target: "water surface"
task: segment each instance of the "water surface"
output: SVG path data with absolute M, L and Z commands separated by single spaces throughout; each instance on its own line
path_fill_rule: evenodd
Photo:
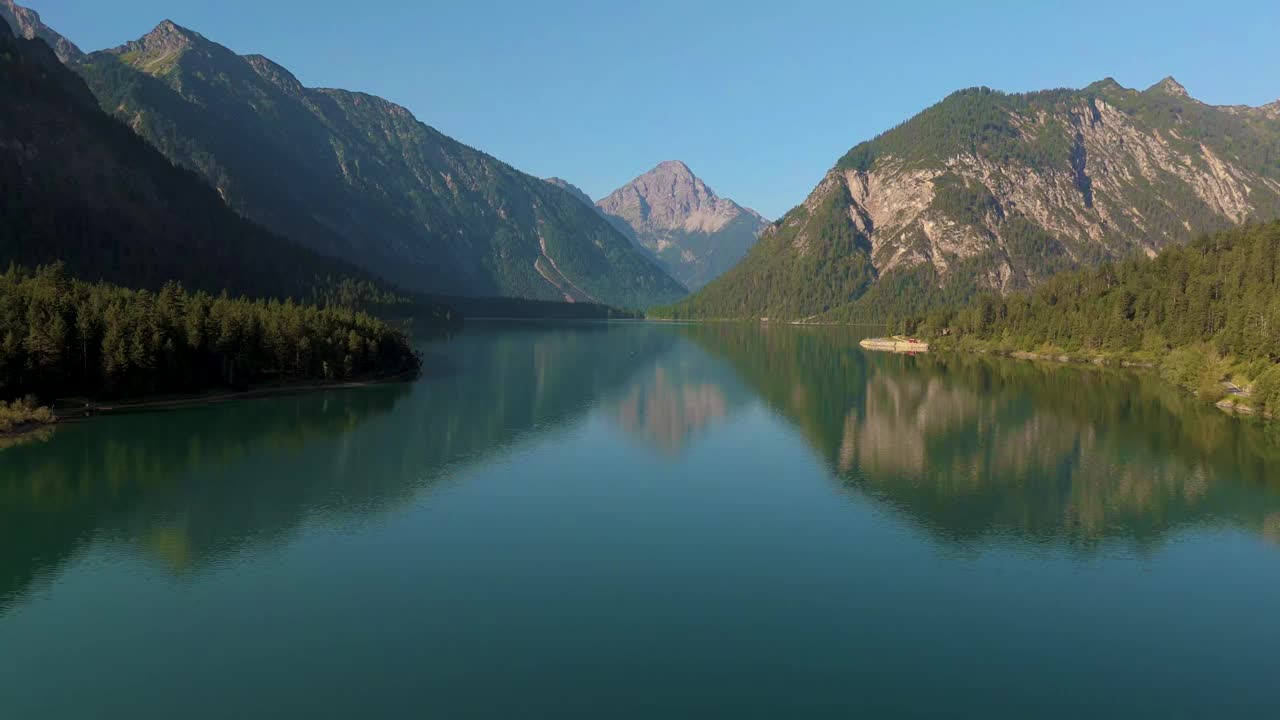
M 0 718 L 521 717 L 1273 717 L 1280 716 L 1280 445 L 1273 428 L 1229 418 L 1139 374 L 962 357 L 875 355 L 859 349 L 856 334 L 832 329 L 714 325 L 475 323 L 453 339 L 423 345 L 429 374 L 418 382 L 100 419 L 60 428 L 48 439 L 0 450 Z

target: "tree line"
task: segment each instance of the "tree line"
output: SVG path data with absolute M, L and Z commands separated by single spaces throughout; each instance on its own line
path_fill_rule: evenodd
M 1229 378 L 1242 387 L 1251 386 L 1254 404 L 1271 413 L 1280 412 L 1280 228 L 1280 222 L 1242 226 L 1197 239 L 1187 246 L 1168 249 L 1155 258 L 1139 257 L 1052 276 L 1031 291 L 1002 296 L 986 294 L 967 304 L 945 307 L 900 321 L 898 329 L 933 335 L 946 334 L 941 343 L 980 344 L 995 350 L 1047 350 L 1055 353 L 1124 358 L 1158 365 L 1167 378 L 1217 400 L 1223 391 L 1221 381 Z
M 278 300 L 256 300 L 188 291 L 174 281 L 155 292 L 73 279 L 59 262 L 31 272 L 12 267 L 0 277 L 0 399 L 35 395 L 43 401 L 61 397 L 121 398 L 152 394 L 196 392 L 212 388 L 242 389 L 258 382 L 324 382 L 416 372 L 421 363 L 404 332 L 365 313 L 338 306 L 319 307 Z

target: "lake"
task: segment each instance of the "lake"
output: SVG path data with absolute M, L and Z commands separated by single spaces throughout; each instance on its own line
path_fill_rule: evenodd
M 622 323 L 473 323 L 458 336 L 422 344 L 427 371 L 420 381 L 93 419 L 0 451 L 0 718 L 488 717 L 513 718 L 987 717 L 1280 717 L 1280 429 L 1226 416 L 1143 374 L 970 357 L 876 355 L 858 348 L 856 331 L 817 328 Z

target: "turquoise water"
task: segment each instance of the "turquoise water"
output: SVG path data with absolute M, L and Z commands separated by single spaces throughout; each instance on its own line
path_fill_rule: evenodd
M 1280 444 L 1276 430 L 1227 417 L 1141 375 L 962 357 L 872 355 L 857 348 L 857 335 L 829 329 L 613 324 L 473 324 L 459 336 L 423 346 L 429 372 L 419 382 L 96 419 L 0 452 L 0 718 L 448 717 L 1280 717 Z

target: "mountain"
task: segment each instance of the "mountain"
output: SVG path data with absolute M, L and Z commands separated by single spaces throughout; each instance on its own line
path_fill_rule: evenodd
M 566 180 L 556 177 L 546 178 L 546 182 L 556 187 L 566 191 L 586 205 L 594 209 L 596 208 L 595 204 L 587 194 L 580 188 Z
M 1171 77 L 1140 93 L 1108 79 L 1083 88 L 1010 95 L 982 88 L 959 91 L 900 126 L 853 148 L 835 164 L 808 198 L 762 234 L 761 240 L 743 262 L 692 298 L 657 313 L 678 317 L 720 317 L 824 320 L 877 317 L 886 312 L 909 312 L 969 298 L 981 290 L 1009 291 L 1031 287 L 1052 273 L 1138 253 L 1149 254 L 1248 219 L 1280 216 L 1280 115 L 1276 107 L 1215 107 L 1196 101 Z
M 769 224 L 759 214 L 732 201 L 718 196 L 681 161 L 666 161 L 600 200 L 597 207 L 623 232 L 654 254 L 671 275 L 692 290 L 696 290 L 737 264 L 756 241 L 758 234 Z
M 87 280 L 105 280 L 133 287 L 157 289 L 170 280 L 182 281 L 188 288 L 247 295 L 318 300 L 348 280 L 383 294 L 391 291 L 352 265 L 315 254 L 236 215 L 200 177 L 176 166 L 125 126 L 104 112 L 82 79 L 62 64 L 43 39 L 28 40 L 12 35 L 9 26 L 0 19 L 0 198 L 0 264 L 34 265 L 63 260 L 71 273 Z
M 685 291 L 601 217 L 564 190 L 520 172 L 417 121 L 409 111 L 384 99 L 352 91 L 306 88 L 286 69 L 260 55 L 242 56 L 168 20 L 143 38 L 112 50 L 94 53 L 75 64 L 103 105 L 177 164 L 201 174 L 239 213 L 321 253 L 349 260 L 407 289 L 440 294 L 600 302 L 618 306 L 641 307 L 678 298 Z
M 22 38 L 43 40 L 55 53 L 61 62 L 72 62 L 81 59 L 84 55 L 76 45 L 43 23 L 38 13 L 34 11 L 16 4 L 13 0 L 0 0 L 0 19 L 6 23 L 5 35 L 12 33 Z

